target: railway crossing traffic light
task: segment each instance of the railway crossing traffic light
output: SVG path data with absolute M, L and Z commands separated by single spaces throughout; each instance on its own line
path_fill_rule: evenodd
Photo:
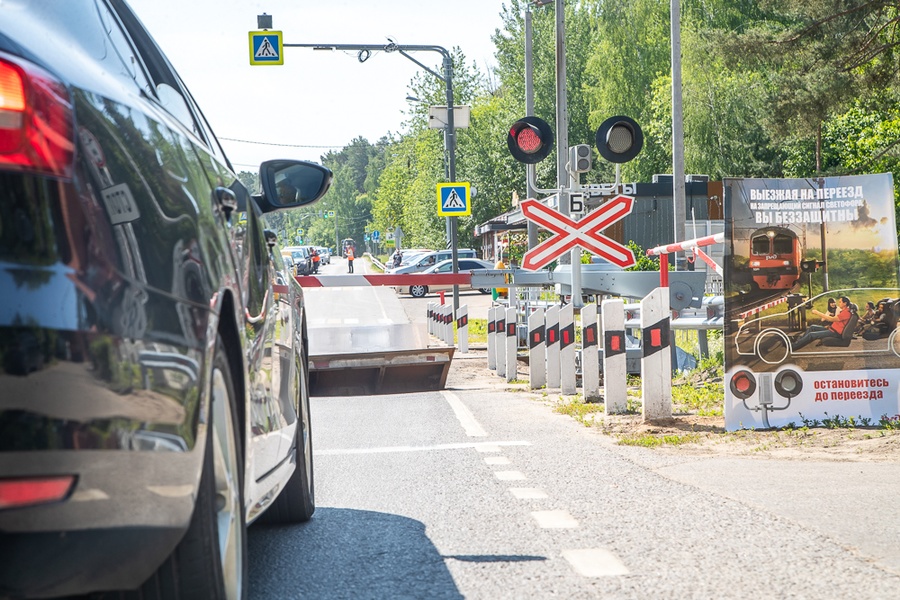
M 553 132 L 549 124 L 537 117 L 529 116 L 515 122 L 510 128 L 507 139 L 508 147 L 512 155 L 517 161 L 527 164 L 534 164 L 546 158 L 552 149 L 553 145 Z

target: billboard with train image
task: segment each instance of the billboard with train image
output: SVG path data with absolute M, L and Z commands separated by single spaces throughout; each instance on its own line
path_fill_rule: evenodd
M 900 285 L 893 180 L 890 174 L 799 179 L 728 179 L 724 180 L 726 248 L 725 253 L 725 426 L 730 430 L 824 423 L 830 420 L 876 425 L 883 419 L 900 419 L 900 339 L 896 330 L 900 314 Z

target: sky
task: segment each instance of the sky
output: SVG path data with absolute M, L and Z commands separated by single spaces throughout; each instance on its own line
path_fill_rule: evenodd
M 257 15 L 268 14 L 273 17 L 273 30 L 283 31 L 283 43 L 386 44 L 389 37 L 397 44 L 440 46 L 450 50 L 456 46 L 484 72 L 495 63 L 492 35 L 501 25 L 502 0 L 383 0 L 379 2 L 356 0 L 128 0 L 181 76 L 216 133 L 235 169 L 255 172 L 262 161 L 281 157 L 317 161 L 329 150 L 338 151 L 359 135 L 374 143 L 387 133 L 401 133 L 408 108 L 409 82 L 419 73 L 428 73 L 398 53 L 373 52 L 368 60 L 360 64 L 356 52 L 318 51 L 307 48 L 284 48 L 284 65 L 250 66 L 249 31 L 257 31 Z M 437 52 L 415 52 L 413 57 L 441 74 L 442 55 Z

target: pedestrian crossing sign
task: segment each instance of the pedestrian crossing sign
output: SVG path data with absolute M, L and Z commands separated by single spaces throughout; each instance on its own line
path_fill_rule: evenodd
M 471 215 L 470 188 L 470 182 L 456 182 L 454 183 L 447 183 L 437 184 L 438 216 L 466 216 Z
M 262 31 L 249 31 L 250 65 L 283 65 L 283 54 L 282 31 L 275 31 L 266 30 Z

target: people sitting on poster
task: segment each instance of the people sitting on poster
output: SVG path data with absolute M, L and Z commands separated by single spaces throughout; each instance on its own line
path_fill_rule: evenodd
M 851 302 L 847 296 L 841 296 L 838 300 L 838 311 L 834 316 L 812 309 L 811 312 L 815 315 L 830 323 L 828 327 L 816 324 L 810 325 L 802 335 L 792 342 L 793 349 L 796 350 L 806 345 L 815 340 L 820 340 L 828 338 L 841 338 L 844 330 L 852 315 L 850 310 Z
M 866 301 L 866 311 L 861 315 L 858 323 L 857 330 L 855 333 L 860 335 L 867 329 L 865 328 L 875 322 L 876 315 L 876 311 L 874 302 L 870 301 Z
M 869 340 L 877 339 L 881 336 L 890 333 L 890 316 L 885 302 L 879 302 L 878 306 L 870 323 L 864 326 L 862 334 L 863 338 Z

